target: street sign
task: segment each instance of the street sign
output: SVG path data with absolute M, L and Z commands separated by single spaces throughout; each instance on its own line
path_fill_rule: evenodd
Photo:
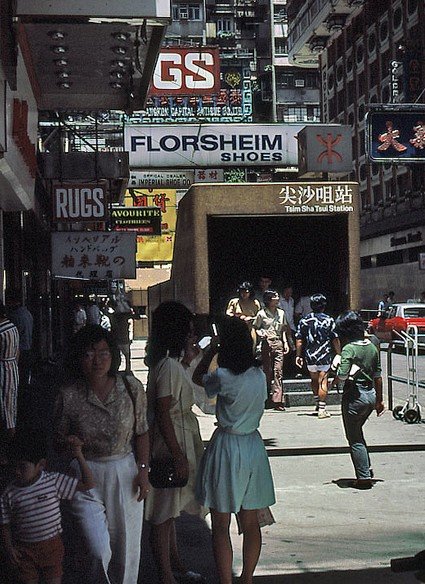
M 366 123 L 366 151 L 369 158 L 374 162 L 425 163 L 425 106 L 421 104 L 390 104 L 376 106 L 367 114 Z

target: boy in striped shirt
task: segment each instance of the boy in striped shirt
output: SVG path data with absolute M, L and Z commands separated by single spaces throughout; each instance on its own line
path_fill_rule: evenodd
M 62 579 L 62 563 L 64 551 L 61 535 L 62 530 L 61 523 L 60 500 L 71 500 L 77 490 L 85 491 L 94 487 L 93 477 L 82 453 L 83 442 L 76 436 L 68 436 L 68 442 L 72 456 L 78 460 L 82 476 L 81 480 L 56 472 L 48 472 L 44 470 L 46 462 L 46 449 L 40 436 L 33 433 L 15 441 L 12 446 L 10 458 L 13 462 L 15 479 L 4 490 L 0 499 L 0 531 L 3 547 L 11 564 L 23 584 L 37 584 L 41 573 L 47 584 L 60 584 Z

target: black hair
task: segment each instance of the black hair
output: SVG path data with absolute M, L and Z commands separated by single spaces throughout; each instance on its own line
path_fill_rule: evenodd
M 100 325 L 90 324 L 85 326 L 77 332 L 72 337 L 66 354 L 64 358 L 64 364 L 66 371 L 71 378 L 77 379 L 84 376 L 81 366 L 81 362 L 87 350 L 91 349 L 101 341 L 105 340 L 110 350 L 112 356 L 111 367 L 109 371 L 109 375 L 113 375 L 117 373 L 120 363 L 120 353 L 115 340 L 112 334 Z
M 274 290 L 268 289 L 263 294 L 263 301 L 265 305 L 268 305 L 271 299 L 277 295 L 279 295 L 279 293 L 278 292 Z
M 146 349 L 145 363 L 150 367 L 154 366 L 163 358 L 168 355 L 171 357 L 179 357 L 184 349 L 186 344 L 188 335 L 190 331 L 190 324 L 194 319 L 193 315 L 186 306 L 179 302 L 175 301 L 167 301 L 160 304 L 152 313 L 151 326 L 151 330 Z
M 310 303 L 313 313 L 317 313 L 321 312 L 326 308 L 327 300 L 326 296 L 320 293 L 316 294 L 315 294 L 310 297 Z
M 227 316 L 222 316 L 217 322 L 220 341 L 217 362 L 220 367 L 227 368 L 235 374 L 240 374 L 244 372 L 252 366 L 258 366 L 259 364 L 255 359 L 253 353 L 253 342 L 249 328 L 244 321 Z
M 335 322 L 335 328 L 336 332 L 341 339 L 348 341 L 362 340 L 364 338 L 365 330 L 365 325 L 359 313 L 352 310 L 347 310 L 338 316 Z
M 31 430 L 25 429 L 25 431 L 18 432 L 8 448 L 8 457 L 11 462 L 14 463 L 26 461 L 36 464 L 47 457 L 47 439 L 45 433 L 39 430 Z
M 245 281 L 238 285 L 237 289 L 237 293 L 240 294 L 241 291 L 245 290 L 249 292 L 249 296 L 250 298 L 254 297 L 255 293 L 254 292 L 254 288 L 252 284 L 248 281 Z

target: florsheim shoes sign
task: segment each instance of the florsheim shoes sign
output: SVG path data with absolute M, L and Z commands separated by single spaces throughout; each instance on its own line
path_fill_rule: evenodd
M 125 148 L 129 153 L 130 168 L 179 168 L 241 166 L 277 166 L 296 166 L 298 161 L 296 135 L 306 124 L 204 124 L 200 125 L 130 125 L 125 127 Z

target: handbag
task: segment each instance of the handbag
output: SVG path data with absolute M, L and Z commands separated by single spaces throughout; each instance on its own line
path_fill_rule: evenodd
M 187 485 L 188 477 L 184 478 L 177 478 L 174 461 L 171 457 L 170 459 L 151 459 L 150 463 L 149 480 L 152 486 L 159 489 L 174 488 L 181 488 Z
M 170 457 L 168 458 L 155 458 L 151 457 L 149 475 L 149 481 L 154 488 L 161 489 L 183 488 L 188 483 L 188 477 L 184 478 L 179 478 L 176 473 L 174 459 Z M 181 399 L 179 398 L 182 421 L 183 430 L 184 450 L 187 451 L 183 420 L 183 412 Z

